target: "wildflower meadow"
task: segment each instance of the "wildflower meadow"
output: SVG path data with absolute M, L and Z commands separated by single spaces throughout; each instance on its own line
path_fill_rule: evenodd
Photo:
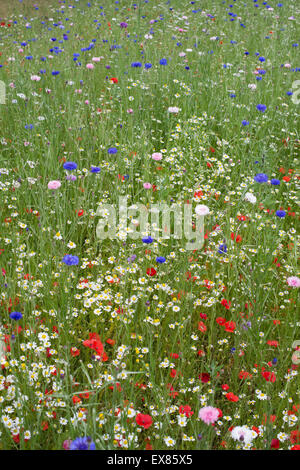
M 0 0 L 0 276 L 0 450 L 163 450 L 167 451 L 230 450 L 300 450 L 299 398 L 300 331 L 299 304 L 299 240 L 300 64 L 299 2 L 295 0 L 89 0 Z

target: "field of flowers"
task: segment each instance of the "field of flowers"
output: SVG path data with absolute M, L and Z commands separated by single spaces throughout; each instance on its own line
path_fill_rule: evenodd
M 299 217 L 299 174 L 300 47 L 299 6 L 297 0 L 244 1 L 198 0 L 46 0 L 1 1 L 0 40 L 0 222 L 0 449 L 194 450 L 209 449 L 300 449 L 299 351 L 300 347 L 298 239 Z M 149 223 L 148 232 L 139 231 L 139 218 L 132 213 L 125 221 L 116 220 L 115 235 L 100 239 L 96 232 L 104 203 L 114 206 L 118 215 L 120 196 L 130 206 L 142 203 L 150 214 L 152 204 L 191 206 L 194 215 L 205 215 L 203 248 L 189 249 L 186 239 L 172 236 L 178 224 L 171 220 L 171 234 L 166 237 L 164 227 Z

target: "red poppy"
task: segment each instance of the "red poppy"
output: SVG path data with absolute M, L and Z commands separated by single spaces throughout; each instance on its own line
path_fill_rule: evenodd
M 225 324 L 225 331 L 229 332 L 233 332 L 234 331 L 236 327 L 236 323 L 232 321 L 227 321 Z
M 83 345 L 92 349 L 101 357 L 102 361 L 107 361 L 108 357 L 104 351 L 104 347 L 102 343 L 98 334 L 96 333 L 89 333 L 89 339 L 84 341 Z
M 268 382 L 272 382 L 273 384 L 276 380 L 276 376 L 274 372 L 267 371 L 263 371 L 262 374 L 262 375 L 265 379 Z
M 79 349 L 75 347 L 71 347 L 70 350 L 71 356 L 74 357 L 78 356 L 80 355 L 80 351 Z
M 155 275 L 156 275 L 157 271 L 153 268 L 148 268 L 146 272 L 148 276 L 152 276 L 151 277 Z
M 231 392 L 230 392 L 225 395 L 228 400 L 234 402 L 235 402 L 239 401 L 239 397 L 235 395 Z
M 279 449 L 280 445 L 280 441 L 276 438 L 277 439 L 272 439 L 271 444 L 271 448 L 274 449 Z
M 110 79 L 113 83 L 118 83 L 118 79 L 114 77 Z
M 186 417 L 191 417 L 194 413 L 195 412 L 191 411 L 191 407 L 187 405 L 183 406 L 181 405 L 179 408 L 179 413 L 181 414 L 185 414 Z
M 144 429 L 148 429 L 152 424 L 152 418 L 151 416 L 146 414 L 138 413 L 136 416 L 136 423 L 139 425 L 144 427 Z
M 206 325 L 201 321 L 199 322 L 198 323 L 198 330 L 204 333 L 207 329 Z
M 211 378 L 209 374 L 207 373 L 201 373 L 199 377 L 199 379 L 200 379 L 202 383 L 207 383 L 209 382 Z

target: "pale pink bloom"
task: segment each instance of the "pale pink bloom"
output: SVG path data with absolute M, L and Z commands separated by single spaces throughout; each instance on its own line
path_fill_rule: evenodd
M 287 278 L 287 282 L 290 287 L 300 287 L 300 278 L 299 278 L 295 276 L 290 276 L 292 277 Z
M 285 64 L 284 65 L 285 68 L 290 68 L 291 66 L 291 64 L 287 63 Z
M 89 105 L 87 104 L 89 104 L 89 100 L 85 100 L 85 104 Z
M 168 110 L 169 113 L 178 113 L 180 109 L 177 107 L 169 107 Z
M 200 215 L 204 215 L 202 216 L 209 214 L 209 212 L 210 212 L 208 207 L 204 205 L 197 205 L 195 209 L 196 214 Z
M 102 57 L 93 57 L 92 60 L 94 62 L 100 62 L 101 58 Z
M 87 69 L 94 69 L 94 65 L 90 63 L 89 62 L 86 66 Z
M 16 88 L 16 86 L 12 81 L 10 84 L 9 82 L 9 87 L 12 88 Z
M 204 422 L 207 424 L 209 424 L 213 423 L 217 420 L 219 416 L 219 412 L 218 409 L 210 406 L 208 406 L 200 409 L 199 414 L 199 418 Z
M 132 114 L 133 113 L 133 109 L 131 108 L 130 107 L 127 111 L 128 114 Z
M 82 93 L 82 89 L 75 89 L 75 93 L 81 94 Z
M 179 57 L 184 57 L 187 55 L 183 52 L 180 52 L 179 55 Z
M 53 180 L 48 183 L 48 189 L 55 190 L 60 188 L 61 186 L 61 182 L 57 180 Z
M 143 187 L 146 189 L 151 189 L 152 188 L 152 184 L 148 182 L 147 182 L 143 184 Z
M 24 141 L 24 146 L 26 147 L 30 145 L 30 142 L 26 141 Z
M 41 77 L 37 75 L 32 75 L 31 78 L 32 81 L 40 81 L 41 79 Z
M 158 161 L 162 160 L 162 154 L 160 152 L 156 152 L 152 154 L 152 159 L 156 161 Z
M 24 51 L 21 47 L 18 51 L 19 53 L 23 53 Z

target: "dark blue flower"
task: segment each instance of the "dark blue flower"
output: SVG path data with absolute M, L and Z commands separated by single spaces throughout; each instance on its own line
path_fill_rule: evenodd
M 117 152 L 117 148 L 112 147 L 108 149 L 108 153 L 111 154 L 116 154 Z
M 91 173 L 98 173 L 102 170 L 101 169 L 100 167 L 92 166 L 90 170 Z
M 21 312 L 13 311 L 15 312 L 11 312 L 9 316 L 10 316 L 11 319 L 16 321 L 20 320 L 23 316 Z
M 133 62 L 132 64 L 131 62 L 131 67 L 135 67 L 135 68 L 143 66 L 142 65 L 142 63 L 140 62 Z
M 60 73 L 60 71 L 52 71 L 52 75 L 55 76 L 59 75 Z
M 277 209 L 276 214 L 279 218 L 284 218 L 286 214 L 287 213 L 283 210 L 278 210 Z
M 79 258 L 77 256 L 71 255 L 65 255 L 62 260 L 65 264 L 70 266 L 73 265 L 78 265 L 79 263 Z
M 64 169 L 69 170 L 73 170 L 77 169 L 77 164 L 75 162 L 71 162 L 71 161 L 69 162 L 65 162 L 63 166 Z
M 258 104 L 256 107 L 258 111 L 263 112 L 265 112 L 267 107 L 267 106 L 262 104 Z
M 270 181 L 272 185 L 280 185 L 280 180 L 278 179 L 271 179 L 271 181 Z
M 293 92 L 289 91 L 285 94 L 287 94 L 289 96 L 293 95 Z
M 259 58 L 260 63 L 261 62 L 265 62 L 265 58 L 262 56 L 260 57 Z
M 76 438 L 70 445 L 69 449 L 72 450 L 95 450 L 96 448 L 95 444 L 90 437 L 78 437 L 80 438 Z
M 145 63 L 145 67 L 146 69 L 150 69 L 152 66 L 152 64 L 150 63 Z
M 167 59 L 163 58 L 164 59 L 161 59 L 159 63 L 161 64 L 159 65 L 167 65 Z
M 249 121 L 245 120 L 243 120 L 242 123 L 243 126 L 245 126 L 249 125 Z
M 263 183 L 268 181 L 268 177 L 267 175 L 263 173 L 258 173 L 260 174 L 257 174 L 254 178 L 255 181 L 259 183 Z
M 159 256 L 156 258 L 156 262 L 161 264 L 164 263 L 165 263 L 166 259 L 165 257 Z
M 219 247 L 218 252 L 221 254 L 225 254 L 227 251 L 227 246 L 224 242 L 224 244 L 221 244 Z
M 151 236 L 147 236 L 149 237 L 142 238 L 143 243 L 150 244 L 154 241 L 153 240 Z

